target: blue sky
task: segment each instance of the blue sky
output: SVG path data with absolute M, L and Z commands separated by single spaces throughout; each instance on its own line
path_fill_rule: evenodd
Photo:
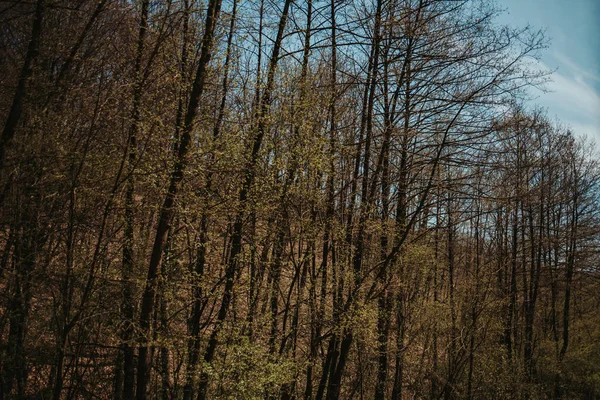
M 500 23 L 522 28 L 529 23 L 532 28 L 545 29 L 547 37 L 551 39 L 550 47 L 542 53 L 542 67 L 557 71 L 552 75 L 552 81 L 546 86 L 550 93 L 534 93 L 539 97 L 534 101 L 541 106 L 547 108 L 550 117 L 555 117 L 572 128 L 576 135 L 588 135 L 600 148 L 600 0 L 497 0 L 497 4 L 507 10 L 499 20 Z

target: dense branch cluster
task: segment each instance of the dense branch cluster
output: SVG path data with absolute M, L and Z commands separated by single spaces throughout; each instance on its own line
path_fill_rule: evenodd
M 536 57 L 547 44 L 541 32 L 499 26 L 494 18 L 502 11 L 489 1 L 387 0 L 206 0 L 13 0 L 1 5 L 0 173 L 0 398 L 229 399 L 466 399 L 595 398 L 600 396 L 600 218 L 600 166 L 591 145 L 526 102 L 532 88 L 542 86 L 549 76 L 536 68 Z

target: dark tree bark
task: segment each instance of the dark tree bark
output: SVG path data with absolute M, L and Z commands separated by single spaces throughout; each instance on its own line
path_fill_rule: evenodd
M 134 204 L 135 181 L 134 170 L 137 157 L 137 141 L 141 116 L 142 78 L 142 62 L 144 54 L 146 32 L 148 27 L 149 0 L 144 0 L 141 5 L 141 10 L 136 55 L 133 73 L 134 81 L 131 123 L 128 136 L 128 146 L 129 154 L 128 159 L 129 175 L 126 183 L 124 221 L 124 239 L 122 255 L 122 289 L 123 297 L 121 307 L 122 316 L 121 337 L 121 355 L 122 359 L 117 362 L 117 378 L 122 375 L 122 389 L 118 378 L 115 387 L 115 399 L 131 399 L 134 395 L 134 385 L 135 381 L 133 337 L 134 333 L 134 301 L 133 297 L 134 285 Z
M 208 7 L 206 17 L 204 34 L 200 53 L 200 57 L 184 122 L 174 168 L 170 176 L 168 191 L 161 208 L 146 279 L 146 283 L 143 295 L 140 316 L 140 331 L 149 332 L 151 325 L 151 319 L 154 309 L 154 300 L 156 289 L 156 281 L 163 251 L 163 246 L 166 241 L 173 216 L 175 203 L 187 163 L 187 154 L 191 139 L 191 134 L 198 107 L 204 91 L 209 65 L 213 52 L 215 31 L 221 7 L 221 0 L 210 0 Z M 150 358 L 149 347 L 146 342 L 140 346 L 138 358 L 136 400 L 142 400 L 146 399 L 150 370 Z
M 269 64 L 266 86 L 262 96 L 258 110 L 256 134 L 253 140 L 250 159 L 244 171 L 244 181 L 239 193 L 238 200 L 240 209 L 235 219 L 231 240 L 231 251 L 229 255 L 225 275 L 225 286 L 215 325 L 211 333 L 204 355 L 204 360 L 208 365 L 212 362 L 215 355 L 219 333 L 223 322 L 227 315 L 232 298 L 234 283 L 234 279 L 240 263 L 239 257 L 242 250 L 242 240 L 244 224 L 244 209 L 247 204 L 248 194 L 254 181 L 256 171 L 255 170 L 259 160 L 259 154 L 264 136 L 267 129 L 267 120 L 269 116 L 269 108 L 271 104 L 275 75 L 291 2 L 291 0 L 286 0 L 278 26 L 278 30 Z M 198 400 L 206 400 L 208 384 L 208 375 L 202 372 L 200 380 Z
M 204 275 L 207 247 L 209 243 L 208 237 L 209 223 L 209 219 L 208 210 L 204 210 L 201 216 L 201 223 L 199 237 L 199 241 L 196 253 L 196 259 L 194 265 L 193 277 L 196 282 L 193 288 L 193 301 L 192 310 L 188 324 L 189 334 L 187 371 L 186 380 L 184 388 L 184 400 L 191 400 L 194 396 L 194 376 L 200 356 L 200 326 L 202 314 L 204 306 L 204 298 L 201 286 L 200 281 Z M 231 13 L 226 52 L 224 64 L 224 72 L 221 90 L 222 94 L 216 122 L 213 131 L 213 142 L 220 136 L 229 86 L 229 71 L 231 63 L 231 50 L 237 10 L 237 0 L 234 0 Z M 205 188 L 205 194 L 210 195 L 212 191 L 212 181 L 213 175 L 211 170 L 207 176 Z
M 39 54 L 43 20 L 46 12 L 46 0 L 37 0 L 35 7 L 34 19 L 32 23 L 31 36 L 21 70 L 17 87 L 0 139 L 0 172 L 3 171 L 7 149 L 10 145 L 13 139 L 20 120 L 23 109 L 23 102 L 27 94 L 27 83 L 32 73 L 34 64 Z

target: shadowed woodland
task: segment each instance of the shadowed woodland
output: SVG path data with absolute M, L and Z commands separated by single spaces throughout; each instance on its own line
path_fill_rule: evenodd
M 593 145 L 536 107 L 532 97 L 552 76 L 535 62 L 549 42 L 539 30 L 502 27 L 495 18 L 504 11 L 492 1 L 380 0 L 6 0 L 0 6 L 0 399 L 284 399 L 598 399 L 600 392 L 600 167 Z

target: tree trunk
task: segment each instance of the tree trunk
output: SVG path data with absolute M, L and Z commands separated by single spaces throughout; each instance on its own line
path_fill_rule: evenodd
M 175 201 L 179 191 L 187 161 L 186 159 L 189 145 L 191 141 L 191 134 L 199 103 L 205 88 L 205 83 L 214 44 L 214 34 L 221 6 L 221 0 L 210 0 L 208 6 L 205 25 L 205 32 L 203 37 L 198 66 L 187 110 L 174 168 L 171 174 L 168 191 L 161 208 L 150 260 L 140 315 L 140 330 L 147 333 L 150 329 L 154 306 L 154 300 L 156 289 L 156 281 L 163 251 L 163 246 L 166 241 L 174 212 Z M 150 357 L 148 344 L 144 343 L 139 347 L 136 400 L 146 400 L 150 369 Z
M 40 42 L 42 29 L 42 25 L 46 10 L 46 0 L 37 0 L 35 10 L 30 39 L 18 82 L 17 88 L 0 139 L 0 172 L 3 171 L 7 148 L 11 143 L 15 134 L 16 129 L 21 117 L 23 106 L 23 101 L 27 95 L 27 83 L 32 73 L 34 64 L 40 52 Z
M 240 262 L 239 258 L 241 253 L 244 219 L 244 209 L 246 205 L 248 194 L 254 181 L 260 150 L 267 127 L 267 122 L 274 84 L 274 80 L 283 38 L 284 31 L 286 26 L 291 0 L 286 0 L 278 27 L 278 32 L 274 44 L 268 71 L 267 84 L 258 111 L 257 131 L 253 141 L 250 161 L 244 170 L 244 181 L 240 190 L 238 199 L 240 208 L 233 225 L 233 232 L 231 236 L 231 249 L 225 274 L 225 285 L 221 303 L 217 316 L 217 320 L 210 336 L 203 360 L 208 364 L 212 363 L 215 353 L 219 332 L 228 312 L 233 293 L 234 279 Z M 201 373 L 198 400 L 206 400 L 208 384 L 208 377 L 207 373 Z

